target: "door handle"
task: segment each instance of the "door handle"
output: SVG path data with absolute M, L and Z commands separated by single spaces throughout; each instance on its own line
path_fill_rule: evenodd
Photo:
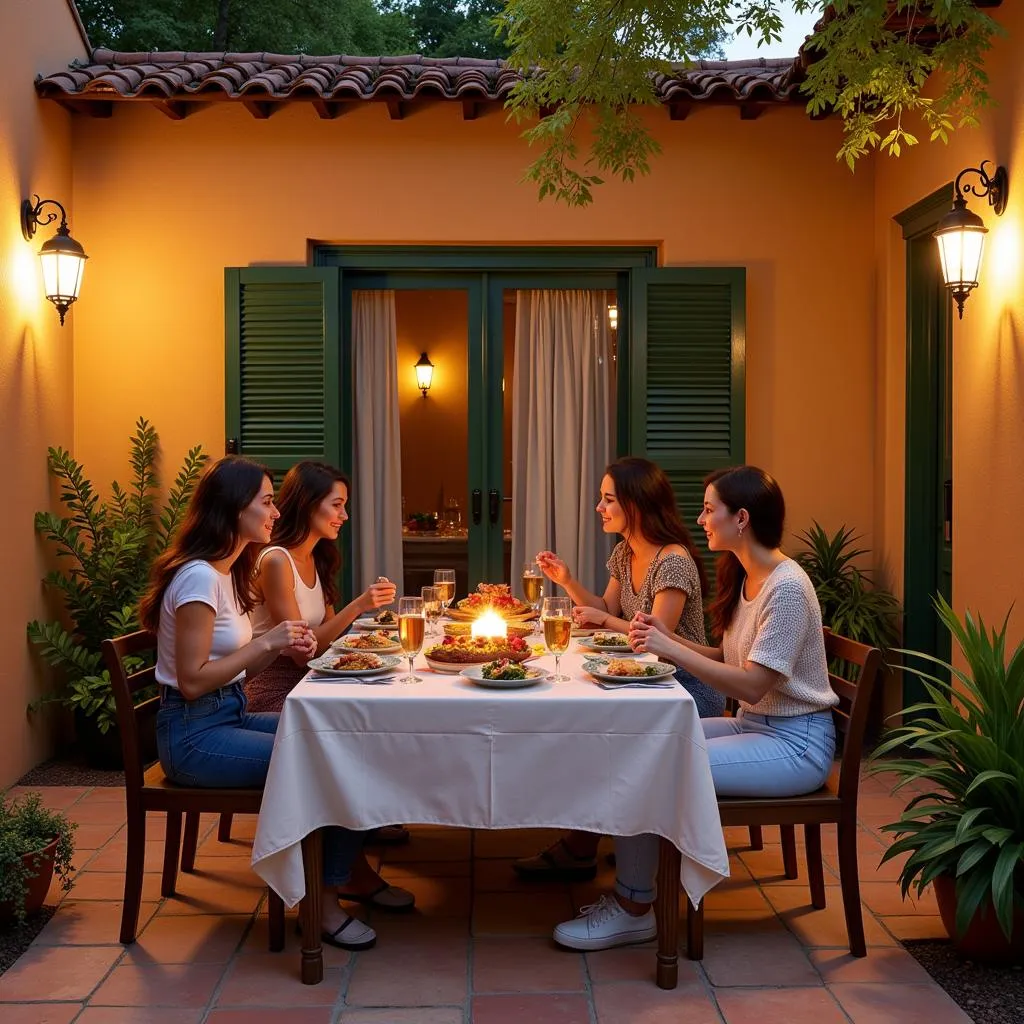
M 471 496 L 471 508 L 472 520 L 475 525 L 480 525 L 482 517 L 482 493 L 481 489 L 473 489 Z
M 943 524 L 944 536 L 944 540 L 947 544 L 952 542 L 953 489 L 952 479 L 947 479 L 944 483 L 943 488 L 944 510 L 944 520 Z
M 492 489 L 488 492 L 489 502 L 489 516 L 491 524 L 497 524 L 499 520 L 500 508 L 500 496 L 497 489 Z
M 225 454 L 230 455 L 239 454 L 239 447 L 238 438 L 227 438 L 225 445 Z

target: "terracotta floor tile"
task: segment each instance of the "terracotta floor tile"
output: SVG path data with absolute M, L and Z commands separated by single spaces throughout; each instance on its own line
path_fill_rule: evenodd
M 76 901 L 71 897 L 64 901 L 37 937 L 34 944 L 41 946 L 82 946 L 113 945 L 119 943 L 119 938 L 122 910 L 122 903 L 101 901 Z M 158 904 L 152 902 L 142 904 L 139 917 L 140 930 L 144 927 L 157 909 Z
M 747 884 L 729 887 L 717 886 L 709 892 L 705 898 L 705 910 L 730 909 L 760 911 L 767 911 L 771 909 L 761 889 L 753 881 Z M 686 915 L 686 895 L 681 893 L 680 904 L 680 915 Z
M 394 883 L 413 893 L 417 899 L 413 913 L 421 916 L 436 917 L 468 917 L 471 905 L 471 890 L 469 878 L 445 878 L 441 879 L 421 878 L 404 878 Z M 343 903 L 350 913 L 358 904 Z M 375 910 L 374 913 L 387 913 Z
M 264 895 L 265 885 L 251 870 L 219 870 L 217 862 L 212 860 L 194 874 L 179 873 L 175 896 L 167 899 L 162 908 L 163 914 L 226 914 L 253 913 Z
M 509 829 L 505 830 L 476 830 L 474 836 L 474 856 L 479 859 L 495 858 L 500 859 L 512 859 L 534 855 L 545 849 L 565 834 L 563 830 L 553 829 Z
M 206 1024 L 330 1024 L 333 1013 L 332 1007 L 290 1007 L 281 1008 L 214 1009 L 206 1019 Z
M 654 943 L 638 947 L 622 947 L 585 954 L 586 968 L 592 982 L 596 984 L 625 981 L 640 981 L 653 984 L 655 979 L 656 963 Z M 698 963 L 681 956 L 679 960 L 679 985 L 698 983 L 699 979 Z
M 127 948 L 125 962 L 141 966 L 148 964 L 201 963 L 218 964 L 227 963 L 238 948 L 252 918 L 242 915 L 170 915 L 161 913 L 154 917 L 139 934 L 136 943 Z
M 69 899 L 86 901 L 95 900 L 122 900 L 124 891 L 124 872 L 107 872 L 86 870 L 77 873 L 74 880 L 75 884 L 68 897 Z M 153 872 L 146 872 L 143 876 L 142 897 L 144 901 L 157 901 L 161 899 L 160 888 L 160 874 Z
M 115 968 L 90 1000 L 90 1006 L 121 1006 L 140 1007 L 201 1008 L 208 1003 L 224 971 L 223 965 L 148 965 L 122 964 Z
M 626 982 L 596 985 L 592 991 L 598 1024 L 681 1024 L 720 1024 L 720 1018 L 711 998 L 701 984 L 682 984 L 675 990 L 662 990 L 648 982 Z
M 462 1007 L 418 1007 L 413 1009 L 347 1009 L 342 1011 L 337 1024 L 462 1024 L 464 1016 Z M 211 1018 L 210 1024 L 216 1024 Z
M 214 830 L 197 845 L 197 859 L 208 857 L 223 857 L 230 856 L 251 858 L 253 842 L 252 838 L 236 838 L 233 834 L 230 841 L 223 843 L 218 840 L 216 830 Z
M 164 1007 L 123 1007 L 97 1006 L 88 1008 L 76 1019 L 75 1024 L 198 1024 L 202 1019 L 205 1011 L 201 1009 L 180 1009 Z
M 45 786 L 33 787 L 13 786 L 8 792 L 9 797 L 17 797 L 35 793 L 39 794 L 45 807 L 52 809 L 66 810 L 76 803 L 85 794 L 89 791 L 89 787 L 53 787 Z M 123 789 L 117 788 L 124 800 Z
M 43 998 L 54 1000 L 85 1000 L 107 974 L 123 953 L 122 946 L 64 947 L 50 947 L 33 945 L 4 973 L 0 987 L 0 1002 L 18 1002 Z
M 711 984 L 717 987 L 750 986 L 816 986 L 823 983 L 797 939 L 784 929 L 752 932 L 738 928 L 730 932 L 706 933 L 704 955 L 702 966 Z
M 417 830 L 413 833 L 410 843 L 404 846 L 388 847 L 382 851 L 384 864 L 397 864 L 412 861 L 437 861 L 468 860 L 470 851 L 470 829 L 434 828 L 427 830 Z
M 351 979 L 346 995 L 346 1003 L 351 1006 L 449 1006 L 465 1002 L 468 988 L 468 938 L 430 929 L 413 928 L 402 938 L 397 938 L 394 930 L 386 937 L 380 935 L 375 949 L 357 955 L 351 970 Z
M 124 825 L 126 820 L 126 806 L 123 799 L 120 803 L 114 802 L 107 802 L 87 804 L 80 800 L 65 812 L 70 820 L 78 823 L 81 827 L 101 825 Z
M 529 1021 L 533 1024 L 590 1024 L 590 1013 L 588 1001 L 583 995 L 563 994 L 542 995 L 490 995 L 478 996 L 473 999 L 471 1009 L 473 1024 L 520 1024 L 524 1021 Z
M 797 879 L 787 879 L 785 875 L 781 850 L 781 846 L 767 843 L 762 851 L 740 850 L 737 855 L 756 881 L 762 884 L 797 886 L 806 890 L 807 886 L 806 868 L 803 862 L 802 851 L 798 851 L 798 865 L 799 875 Z
M 88 860 L 84 855 L 76 865 L 79 869 L 123 873 L 126 865 L 126 839 L 119 835 L 95 852 Z M 162 868 L 164 849 L 163 839 L 147 838 L 144 862 L 144 872 L 160 872 Z
M 260 955 L 268 953 L 269 931 L 267 914 L 264 906 L 247 932 L 242 946 L 239 952 L 240 956 Z M 279 955 L 299 961 L 302 937 L 296 932 L 297 911 L 287 911 L 285 921 L 285 947 Z M 351 952 L 323 943 L 323 956 L 325 967 L 344 967 L 352 957 Z M 190 918 L 179 918 L 179 920 L 187 920 Z
M 818 911 L 811 906 L 809 893 L 805 890 L 795 890 L 790 886 L 764 886 L 763 891 L 781 918 L 805 945 L 819 947 L 848 947 L 848 939 L 840 889 L 836 886 L 826 886 L 827 907 Z M 870 946 L 894 945 L 893 941 L 870 912 L 864 909 L 863 918 L 866 944 Z
M 900 916 L 937 915 L 939 911 L 932 887 L 927 887 L 922 895 L 917 895 L 916 888 L 912 888 L 904 901 L 898 884 L 894 881 L 862 881 L 860 887 L 862 903 L 879 916 L 887 915 Z
M 826 984 L 849 983 L 929 984 L 931 980 L 927 972 L 910 953 L 899 947 L 869 947 L 867 957 L 857 958 L 842 950 L 811 950 L 809 954 L 811 961 L 822 976 Z
M 380 871 L 383 877 L 396 884 L 400 884 L 402 878 L 469 878 L 471 874 L 471 866 L 469 860 L 430 861 L 425 860 L 394 863 L 390 863 L 385 859 Z
M 940 917 L 936 915 L 887 915 L 878 919 L 884 928 L 900 941 L 923 939 L 945 939 L 949 937 Z
M 76 854 L 75 863 L 79 865 L 85 862 L 89 857 L 89 851 L 97 850 L 119 835 L 123 828 L 123 824 L 108 823 L 104 824 L 81 824 L 75 831 L 74 838 Z
M 520 992 L 560 992 L 582 991 L 584 987 L 583 956 L 579 954 L 555 949 L 550 939 L 538 937 L 511 938 L 499 937 L 483 937 L 475 940 L 472 952 L 472 985 L 474 993 Z
M 79 802 L 84 805 L 109 802 L 125 804 L 125 791 L 123 785 L 117 786 L 95 786 L 89 790 L 81 797 Z
M 4 1024 L 69 1024 L 81 1010 L 81 1003 L 52 1003 L 4 1004 L 2 1016 Z
M 555 925 L 574 916 L 575 910 L 565 893 L 554 892 L 541 894 L 515 893 L 476 893 L 471 927 L 475 936 L 488 935 L 550 935 Z
M 716 990 L 718 1005 L 726 1024 L 847 1024 L 847 1018 L 829 992 L 823 988 L 772 989 L 768 988 L 748 989 L 733 988 Z
M 473 873 L 474 887 L 477 892 L 540 892 L 557 891 L 565 888 L 566 883 L 547 880 L 531 881 L 520 878 L 512 868 L 513 859 L 492 858 L 484 860 L 476 860 L 473 865 Z
M 343 972 L 341 967 L 325 966 L 323 981 L 317 985 L 303 985 L 300 979 L 299 957 L 273 953 L 263 953 L 236 958 L 229 967 L 217 996 L 216 1007 L 243 1006 L 274 1006 L 289 1007 L 332 1006 L 339 997 Z
M 926 985 L 856 984 L 837 984 L 828 986 L 854 1024 L 971 1024 L 971 1018 L 936 984 Z

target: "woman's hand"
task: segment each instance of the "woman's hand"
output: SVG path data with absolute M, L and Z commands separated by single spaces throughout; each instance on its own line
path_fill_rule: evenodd
M 650 653 L 676 663 L 678 659 L 674 656 L 678 651 L 680 646 L 664 632 L 664 628 L 660 622 L 652 616 L 638 612 L 630 622 L 629 641 L 633 650 L 639 653 Z
M 368 612 L 388 605 L 394 602 L 397 590 L 396 585 L 386 578 L 382 577 L 364 591 L 360 598 L 361 611 Z
M 572 579 L 571 573 L 566 563 L 551 551 L 542 551 L 535 557 L 538 565 L 544 574 L 555 583 L 559 585 L 564 585 Z
M 293 650 L 297 653 L 304 653 L 312 645 L 312 653 L 316 648 L 316 638 L 305 622 L 301 620 L 286 620 L 279 623 L 262 635 L 259 639 L 267 652 L 282 652 L 286 650 Z
M 577 606 L 573 608 L 572 615 L 574 624 L 578 626 L 585 626 L 590 625 L 600 628 L 606 625 L 609 615 L 606 610 L 588 606 Z

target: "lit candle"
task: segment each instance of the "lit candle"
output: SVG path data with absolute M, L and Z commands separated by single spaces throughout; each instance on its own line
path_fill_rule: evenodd
M 472 638 L 483 637 L 496 637 L 505 638 L 507 634 L 507 625 L 504 619 L 496 612 L 491 609 L 482 613 L 471 625 L 471 634 Z

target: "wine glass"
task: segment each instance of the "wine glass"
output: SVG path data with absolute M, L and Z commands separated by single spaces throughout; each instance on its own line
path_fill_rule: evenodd
M 409 674 L 399 679 L 401 683 L 420 683 L 423 679 L 415 675 L 413 669 L 414 657 L 421 651 L 424 641 L 425 630 L 424 603 L 422 597 L 400 597 L 399 602 L 399 640 L 404 654 L 409 658 Z
M 545 643 L 549 651 L 555 657 L 555 673 L 551 680 L 556 682 L 569 681 L 570 677 L 559 674 L 559 658 L 569 647 L 572 627 L 571 602 L 568 597 L 544 597 L 541 614 Z
M 524 597 L 527 603 L 531 606 L 532 612 L 536 615 L 543 593 L 543 574 L 536 560 L 524 564 L 521 578 Z M 533 628 L 534 633 L 539 632 L 539 624 L 535 624 Z
M 421 596 L 423 603 L 423 609 L 427 627 L 426 633 L 436 632 L 438 620 L 441 614 L 442 605 L 439 586 L 426 586 L 421 588 Z
M 434 572 L 434 586 L 441 590 L 440 597 L 442 605 L 442 613 L 446 614 L 449 606 L 454 598 L 455 594 L 456 578 L 455 571 L 450 569 L 436 569 Z

